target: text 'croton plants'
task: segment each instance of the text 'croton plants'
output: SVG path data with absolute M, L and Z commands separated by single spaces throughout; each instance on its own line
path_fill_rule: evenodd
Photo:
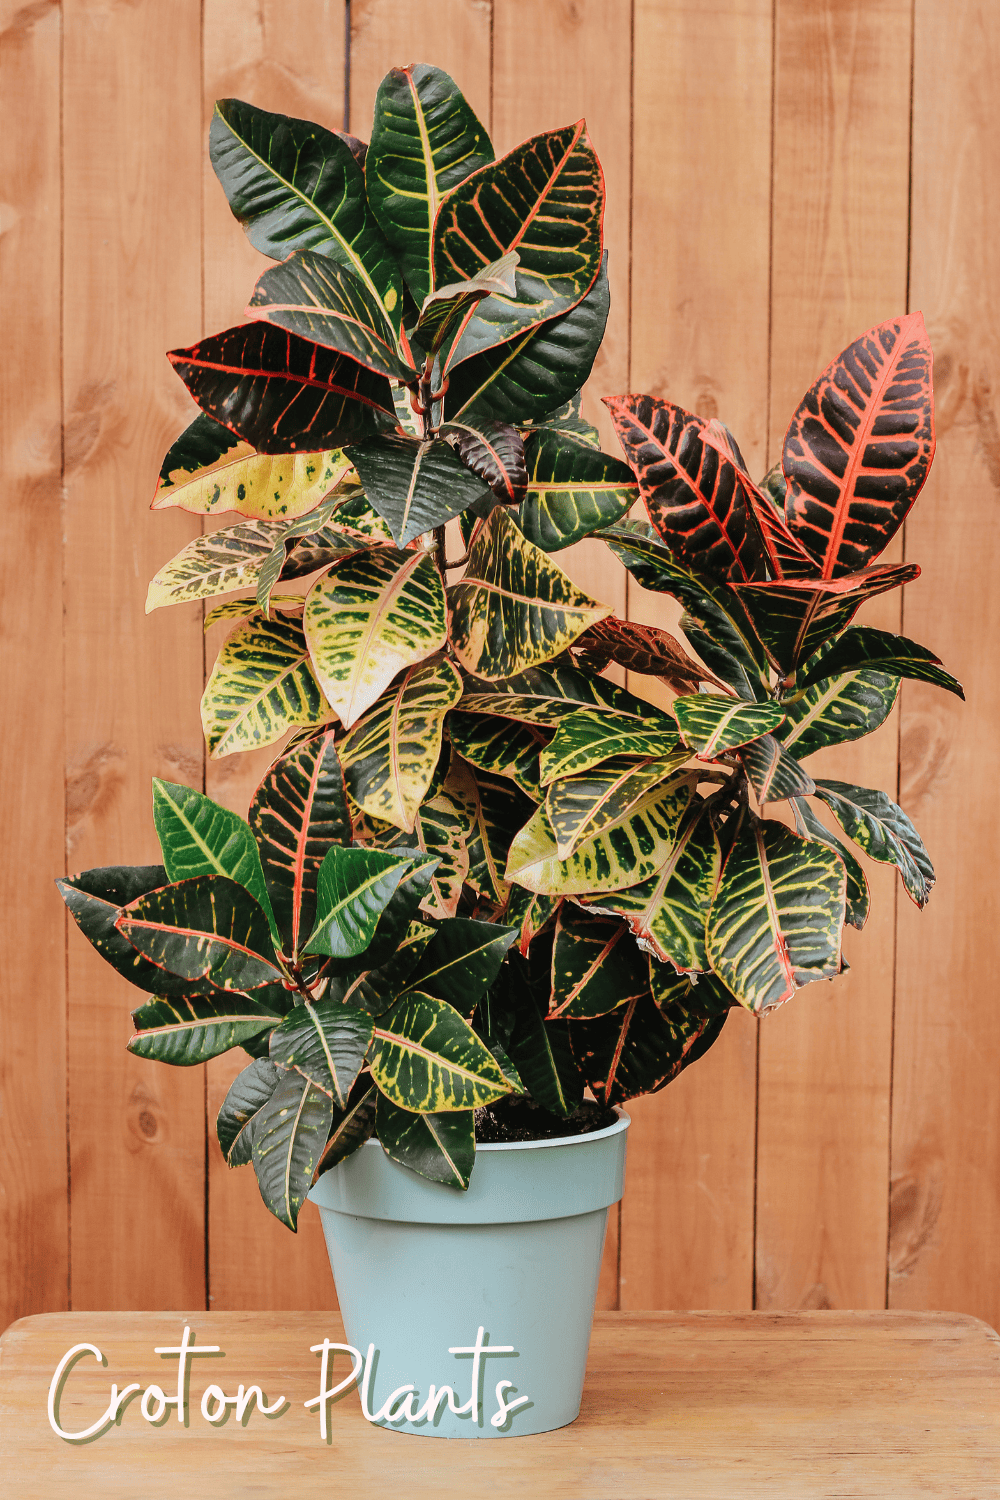
M 74 918 L 103 957 L 145 993 L 129 1047 L 141 1056 L 191 1066 L 239 1045 L 251 1056 L 219 1112 L 218 1138 L 230 1165 L 252 1161 L 267 1206 L 292 1228 L 311 1182 L 375 1133 L 387 1154 L 430 1178 L 465 1188 L 474 1164 L 477 1110 L 526 1095 L 540 1119 L 573 1120 L 586 1090 L 604 1107 L 663 1087 L 715 1042 L 733 1005 L 763 1015 L 807 983 L 839 974 L 844 922 L 863 927 L 870 902 L 860 852 L 897 867 L 908 895 L 922 907 L 935 876 L 913 824 L 883 791 L 814 777 L 804 764 L 812 752 L 866 735 L 885 721 L 907 676 L 962 691 L 926 647 L 852 621 L 865 600 L 917 578 L 918 566 L 878 564 L 926 478 L 934 450 L 930 347 L 918 312 L 871 328 L 830 364 L 793 414 L 778 465 L 755 484 L 728 429 L 647 394 L 607 398 L 626 461 L 603 453 L 579 406 L 608 318 L 603 175 L 582 121 L 533 137 L 497 161 L 485 129 L 447 74 L 422 64 L 392 71 L 379 87 L 371 143 L 229 99 L 217 104 L 209 141 L 214 169 L 253 245 L 276 262 L 253 289 L 244 323 L 169 356 L 202 411 L 166 454 L 153 505 L 239 519 L 188 544 L 151 582 L 147 609 L 226 596 L 205 617 L 232 622 L 201 702 L 212 757 L 287 741 L 241 819 L 190 787 L 153 783 L 163 866 L 100 868 L 59 883 Z M 556 555 L 583 536 L 600 536 L 640 586 L 680 600 L 686 647 L 662 630 L 620 620 L 567 576 Z M 610 665 L 666 683 L 676 696 L 665 710 L 601 675 Z M 446 556 L 445 523 L 458 518 L 463 552 Z M 639 499 L 649 520 L 626 519 Z

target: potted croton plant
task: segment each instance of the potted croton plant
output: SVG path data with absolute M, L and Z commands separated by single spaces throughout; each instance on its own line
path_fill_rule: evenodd
M 276 262 L 256 283 L 244 323 L 169 356 L 202 411 L 166 454 L 153 505 L 237 518 L 189 543 L 151 582 L 147 608 L 224 597 L 205 618 L 232 622 L 201 702 L 212 757 L 285 742 L 242 819 L 189 787 L 153 782 L 162 866 L 95 869 L 59 883 L 74 918 L 100 953 L 144 993 L 129 1046 L 138 1055 L 186 1067 L 238 1046 L 249 1055 L 218 1116 L 219 1143 L 230 1165 L 252 1163 L 266 1206 L 293 1230 L 307 1194 L 320 1204 L 350 1345 L 335 1372 L 332 1346 L 322 1354 L 329 1390 L 357 1379 L 368 1418 L 397 1429 L 452 1436 L 544 1431 L 576 1416 L 608 1207 L 621 1195 L 627 1099 L 662 1088 L 713 1045 L 734 1005 L 762 1016 L 807 983 L 840 973 L 843 924 L 865 925 L 869 891 L 854 846 L 898 868 L 907 893 L 922 907 L 935 878 L 917 831 L 886 793 L 813 776 L 804 763 L 814 751 L 870 733 L 887 718 L 905 676 L 962 691 L 928 649 L 851 621 L 864 600 L 916 578 L 918 566 L 877 564 L 924 482 L 933 454 L 931 354 L 919 313 L 865 332 L 826 369 L 792 416 L 779 464 L 755 484 L 728 429 L 650 395 L 607 399 L 626 460 L 605 454 L 579 406 L 608 317 L 603 174 L 582 122 L 536 136 L 497 161 L 485 129 L 446 73 L 416 64 L 389 73 L 378 92 L 371 143 L 228 99 L 215 108 L 212 164 L 252 243 Z M 623 621 L 570 581 L 557 554 L 585 535 L 600 537 L 641 586 L 680 600 L 686 647 L 664 631 Z M 668 709 L 646 701 L 645 677 L 674 691 Z M 612 665 L 632 673 L 628 690 L 603 674 Z

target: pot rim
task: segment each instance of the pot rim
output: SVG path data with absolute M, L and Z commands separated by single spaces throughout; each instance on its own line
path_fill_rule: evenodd
M 626 1130 L 631 1122 L 631 1118 L 621 1106 L 612 1106 L 617 1116 L 615 1123 L 600 1130 L 539 1140 L 500 1142 L 476 1142 L 476 1154 L 483 1152 L 501 1152 L 576 1145 L 604 1139 Z M 363 1143 L 362 1149 L 369 1147 L 376 1147 L 382 1150 L 380 1141 L 373 1136 Z

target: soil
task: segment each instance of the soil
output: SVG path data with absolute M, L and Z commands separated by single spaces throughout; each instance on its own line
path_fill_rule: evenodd
M 481 1144 L 543 1140 L 566 1136 L 583 1135 L 607 1128 L 615 1123 L 618 1118 L 614 1110 L 591 1101 L 585 1101 L 566 1119 L 555 1115 L 529 1099 L 513 1097 L 500 1100 L 491 1105 L 475 1109 L 475 1133 L 477 1142 Z

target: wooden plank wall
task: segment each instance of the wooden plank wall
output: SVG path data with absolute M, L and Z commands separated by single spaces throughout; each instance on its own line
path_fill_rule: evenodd
M 1000 728 L 1000 594 L 991 590 L 992 551 L 1000 542 L 1000 337 L 992 310 L 1000 275 L 994 82 L 1000 67 L 1000 7 L 988 0 L 526 0 L 138 0 L 0 0 L 0 301 L 4 736 L 0 740 L 4 843 L 0 944 L 0 1320 L 57 1308 L 324 1308 L 335 1302 L 316 1214 L 308 1210 L 295 1240 L 263 1213 L 251 1175 L 225 1170 L 210 1125 L 238 1061 L 180 1073 L 126 1055 L 130 995 L 65 922 L 50 880 L 65 869 L 154 857 L 149 776 L 187 781 L 243 812 L 264 764 L 259 756 L 206 765 L 196 709 L 208 646 L 190 610 L 142 616 L 147 577 L 197 529 L 190 516 L 145 514 L 157 462 L 191 408 L 162 353 L 238 319 L 261 262 L 233 221 L 207 162 L 206 135 L 214 98 L 232 95 L 366 135 L 377 82 L 390 65 L 423 57 L 455 74 L 503 152 L 525 136 L 585 114 L 607 174 L 612 317 L 587 404 L 612 445 L 598 395 L 643 388 L 727 421 L 758 471 L 774 460 L 791 407 L 825 362 L 863 328 L 907 307 L 923 309 L 935 345 L 940 447 L 932 478 L 892 555 L 923 562 L 926 578 L 871 610 L 871 621 L 930 643 L 967 684 L 969 704 L 913 683 L 881 736 L 830 756 L 826 771 L 898 791 L 938 863 L 939 889 L 919 915 L 883 869 L 872 874 L 876 914 L 847 950 L 855 970 L 835 986 L 809 989 L 762 1027 L 738 1014 L 711 1055 L 662 1095 L 634 1104 L 626 1197 L 611 1227 L 599 1301 L 606 1307 L 900 1307 L 954 1309 L 1000 1323 L 1000 1020 L 992 977 L 1000 952 L 991 846 L 1000 793 L 981 765 Z M 579 580 L 635 619 L 673 624 L 671 605 L 624 583 L 601 550 L 584 545 L 567 562 Z

